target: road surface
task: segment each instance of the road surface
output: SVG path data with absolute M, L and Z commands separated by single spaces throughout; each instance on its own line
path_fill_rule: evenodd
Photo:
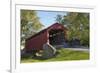
M 80 51 L 85 51 L 89 52 L 89 49 L 88 48 L 65 48 L 70 50 L 71 49 L 71 50 Z

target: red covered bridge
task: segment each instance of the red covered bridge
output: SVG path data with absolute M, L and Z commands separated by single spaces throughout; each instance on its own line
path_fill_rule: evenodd
M 65 31 L 66 29 L 62 24 L 56 23 L 47 28 L 34 35 L 27 39 L 26 39 L 25 43 L 25 47 L 26 51 L 27 51 L 38 50 L 36 51 L 43 49 L 43 45 L 48 42 L 49 44 L 54 45 L 61 45 L 65 40 Z

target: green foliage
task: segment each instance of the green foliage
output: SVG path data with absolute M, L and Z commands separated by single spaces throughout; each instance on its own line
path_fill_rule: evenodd
M 56 21 L 62 24 L 68 29 L 67 34 L 68 35 L 66 35 L 68 40 L 72 40 L 74 38 L 78 38 L 81 42 L 82 46 L 84 43 L 84 45 L 89 46 L 89 13 L 84 13 L 72 12 L 68 12 L 65 16 L 61 16 L 63 17 L 58 20 L 59 16 L 55 17 L 58 19 Z
M 62 23 L 62 16 L 61 15 L 57 15 L 56 20 L 58 23 Z
M 38 16 L 37 15 L 36 11 L 32 10 L 21 10 L 20 13 L 21 11 L 20 15 L 21 21 L 21 43 L 23 46 L 24 42 L 22 42 L 26 40 L 25 39 L 31 36 L 37 32 L 35 31 L 39 31 L 39 29 L 43 27 L 43 26 L 39 20 Z

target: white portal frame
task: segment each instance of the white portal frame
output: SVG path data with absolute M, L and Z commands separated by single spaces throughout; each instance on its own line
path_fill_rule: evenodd
M 64 3 L 60 4 L 57 4 L 53 5 L 55 4 L 50 5 L 48 2 L 48 4 L 29 2 L 28 3 L 20 1 L 19 2 L 13 1 L 11 3 L 11 71 L 12 73 L 22 71 L 37 71 L 41 70 L 40 71 L 48 69 L 50 70 L 51 69 L 60 69 L 73 68 L 73 67 L 77 68 L 81 67 L 94 66 L 95 64 L 95 39 L 94 41 L 95 35 L 95 25 L 94 27 L 95 21 L 95 7 L 91 6 L 81 5 L 76 5 L 62 4 Z M 35 10 L 39 10 L 54 11 L 62 11 L 77 12 L 86 12 L 90 13 L 90 59 L 88 60 L 67 61 L 52 62 L 36 63 L 30 63 L 24 64 L 26 63 L 20 63 L 20 9 Z

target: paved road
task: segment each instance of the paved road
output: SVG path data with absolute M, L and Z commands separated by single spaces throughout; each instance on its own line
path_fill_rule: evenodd
M 65 49 L 69 49 L 77 51 L 85 51 L 89 52 L 89 49 L 87 48 L 67 48 Z

